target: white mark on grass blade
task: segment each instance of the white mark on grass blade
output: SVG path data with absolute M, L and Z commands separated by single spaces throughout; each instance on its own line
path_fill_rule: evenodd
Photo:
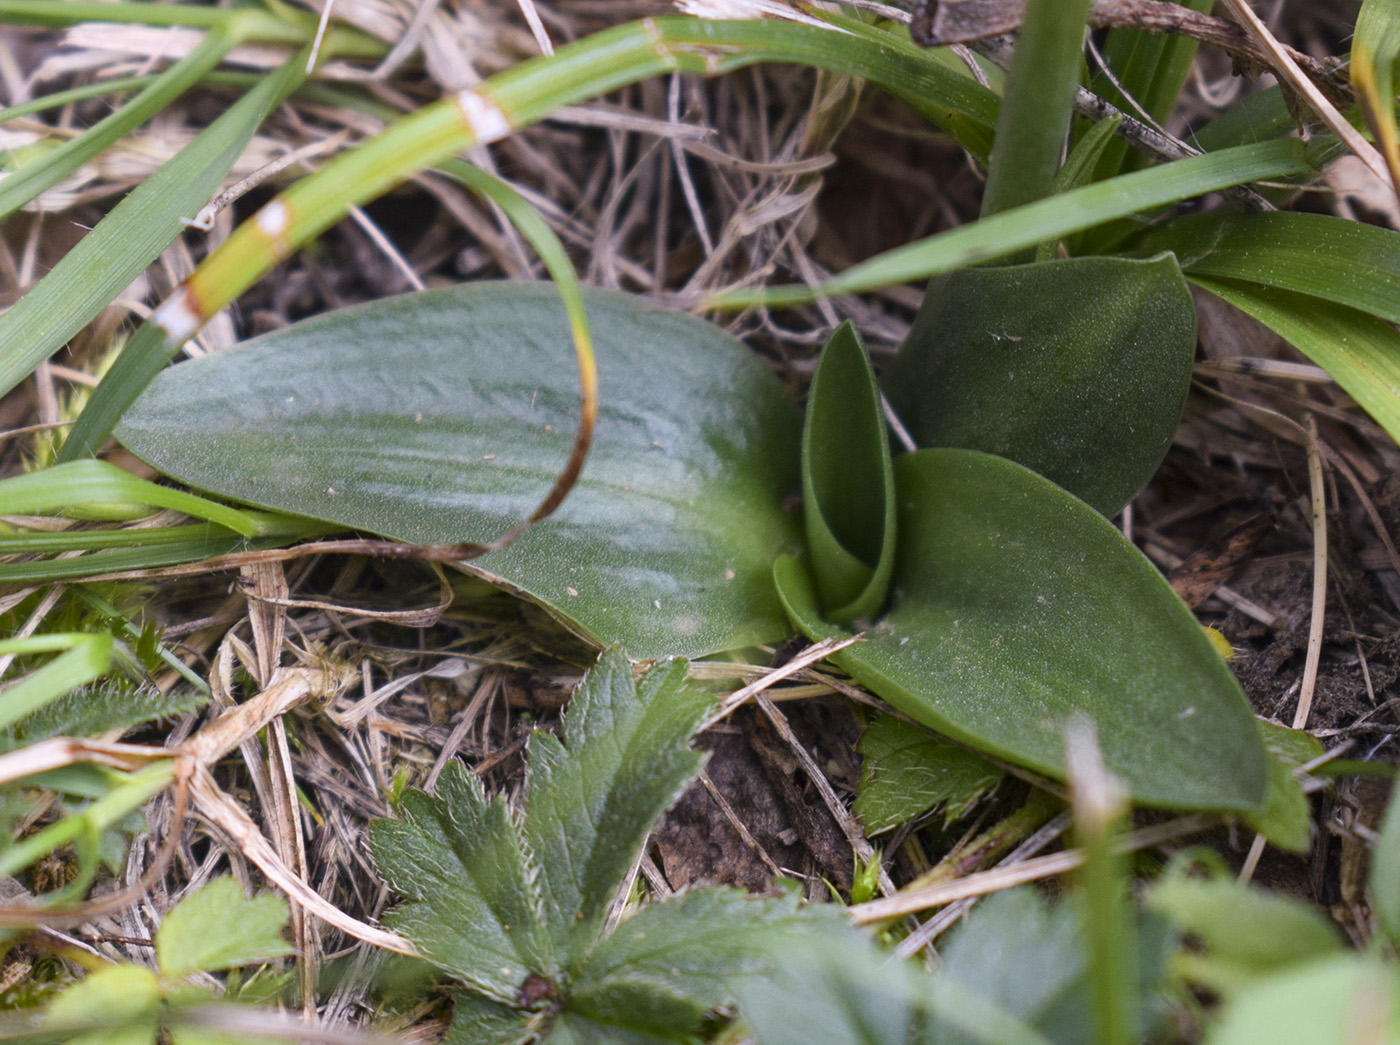
M 291 220 L 291 214 L 285 203 L 279 199 L 274 199 L 261 208 L 256 214 L 254 219 L 257 228 L 270 242 L 278 258 L 285 258 L 290 252 L 286 237 Z
M 745 20 L 782 19 L 849 34 L 848 30 L 840 28 L 804 12 L 783 0 L 676 0 L 676 5 L 681 12 L 696 17 L 717 20 Z
M 467 125 L 477 139 L 482 144 L 498 141 L 509 135 L 512 129 L 510 122 L 500 108 L 493 101 L 474 90 L 468 89 L 459 93 L 455 99 Z
M 197 306 L 188 287 L 182 284 L 174 293 L 158 306 L 151 316 L 151 320 L 166 336 L 173 343 L 182 344 L 194 336 L 206 319 Z

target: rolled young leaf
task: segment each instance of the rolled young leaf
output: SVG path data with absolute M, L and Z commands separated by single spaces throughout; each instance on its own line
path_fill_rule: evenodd
M 983 752 L 1057 778 L 1065 777 L 1061 731 L 1072 715 L 1085 715 L 1095 723 L 1107 768 L 1126 782 L 1138 803 L 1160 807 L 1230 810 L 1258 810 L 1266 799 L 1267 771 L 1262 743 L 1243 692 L 1192 616 L 1149 562 L 1102 516 L 1040 476 L 1008 460 L 964 450 L 940 449 L 906 454 L 895 461 L 901 539 L 892 584 L 896 596 L 886 616 L 857 643 L 832 657 L 860 682 L 915 720 Z M 799 629 L 815 640 L 843 633 L 820 617 L 810 576 L 795 557 L 784 557 L 774 568 L 779 592 Z
M 824 348 L 811 385 L 803 434 L 802 467 L 805 530 L 815 579 L 826 618 L 841 623 L 877 615 L 886 601 L 896 535 L 894 490 L 889 443 L 874 374 L 859 335 L 849 320 L 835 331 Z

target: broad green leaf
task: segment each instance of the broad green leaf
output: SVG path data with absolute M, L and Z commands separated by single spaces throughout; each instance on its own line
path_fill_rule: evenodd
M 913 326 L 883 382 L 887 397 L 919 447 L 959 446 L 1009 458 L 1043 475 L 1107 515 L 1116 514 L 1156 470 L 1170 444 L 1186 398 L 1195 346 L 1195 315 L 1189 291 L 1173 258 L 1162 256 L 1150 261 L 1098 258 L 1068 259 L 1008 268 L 968 269 L 932 282 Z
M 893 716 L 882 716 L 866 728 L 857 747 L 863 758 L 858 795 L 852 808 L 870 835 L 889 829 L 943 805 L 945 827 L 967 815 L 1004 778 L 1002 771 L 974 753 L 940 739 L 926 730 Z
M 287 903 L 281 896 L 269 893 L 245 899 L 242 886 L 233 877 L 221 877 L 210 882 L 187 896 L 169 912 L 156 934 L 156 952 L 161 972 L 170 979 L 181 979 L 197 972 L 217 971 L 289 955 L 294 949 L 282 935 L 289 918 Z
M 567 456 L 576 420 L 577 389 L 567 321 L 552 287 L 534 284 L 476 284 L 381 301 L 301 323 L 233 350 L 171 368 L 157 379 L 123 420 L 118 438 L 163 472 L 222 495 L 414 543 L 433 544 L 491 540 L 530 512 Z M 798 487 L 799 420 L 785 392 L 750 351 L 712 326 L 618 294 L 591 291 L 585 295 L 596 339 L 602 403 L 594 446 L 578 486 L 555 515 L 532 528 L 514 546 L 467 564 L 468 571 L 531 597 L 600 642 L 623 641 L 634 656 L 699 655 L 785 637 L 787 626 L 766 576 L 774 555 L 797 541 L 796 521 L 782 514 L 781 499 Z
M 686 685 L 687 662 L 677 659 L 662 662 L 636 681 L 626 655 L 616 647 L 605 652 L 578 688 L 565 715 L 562 739 L 540 731 L 532 735 L 524 838 L 539 869 L 538 886 L 554 937 L 575 961 L 582 958 L 650 830 L 703 764 L 703 754 L 689 750 L 688 741 L 712 703 L 710 696 Z
M 1389 937 L 1393 944 L 1400 944 L 1400 790 L 1395 790 L 1390 800 L 1370 860 L 1368 879 L 1371 905 L 1380 927 Z
M 1036 474 L 1001 458 L 964 450 L 938 449 L 904 455 L 895 461 L 901 540 L 892 584 L 898 595 L 884 619 L 858 643 L 832 658 L 863 684 L 909 716 L 969 746 L 1055 777 L 1064 777 L 1061 732 L 1071 715 L 1085 715 L 1095 723 L 1107 768 L 1126 782 L 1135 800 L 1151 807 L 1257 810 L 1266 798 L 1267 772 L 1262 745 L 1244 694 L 1192 616 L 1149 562 L 1103 516 Z M 845 634 L 821 618 L 808 573 L 798 560 L 785 556 L 774 568 L 780 594 L 799 628 L 813 639 Z
M 576 984 L 568 1007 L 596 1022 L 638 1032 L 677 1037 L 696 1032 L 706 1012 L 718 1008 L 732 997 L 732 986 L 742 978 L 763 978 L 773 974 L 779 949 L 805 940 L 816 947 L 846 934 L 839 909 L 827 906 L 800 911 L 794 898 L 750 897 L 740 891 L 727 888 L 705 888 L 641 908 L 595 949 Z
M 853 325 L 846 321 L 833 333 L 823 350 L 812 381 L 803 432 L 802 463 L 805 531 L 819 594 L 826 617 L 839 623 L 877 616 L 886 601 L 896 539 L 894 491 L 889 444 L 876 380 L 863 344 Z
M 1400 981 L 1395 964 L 1382 961 L 1377 953 L 1343 954 L 1292 968 L 1258 982 L 1241 993 L 1226 1009 L 1222 1021 L 1205 1036 L 1206 1045 L 1356 1045 L 1363 1042 L 1390 1045 L 1400 1044 Z
M 94 1029 L 72 1034 L 61 1039 L 71 1045 L 152 1045 L 156 1042 L 160 1000 L 159 986 L 154 972 L 134 965 L 118 964 L 101 968 L 64 990 L 48 1008 L 43 1021 L 45 1026 L 71 1031 L 86 1025 L 99 1025 Z
M 1195 878 L 1178 868 L 1153 884 L 1148 894 L 1148 905 L 1202 944 L 1203 952 L 1178 957 L 1178 964 L 1186 978 L 1218 992 L 1233 992 L 1290 967 L 1294 967 L 1340 950 L 1344 944 L 1340 932 L 1327 916 L 1316 908 L 1292 898 L 1244 886 L 1228 877 Z
M 515 824 L 502 796 L 488 802 L 479 779 L 455 760 L 440 775 L 435 796 L 412 790 L 403 797 L 402 820 L 376 820 L 371 825 L 371 845 L 378 868 L 394 891 L 408 898 L 409 903 L 386 916 L 385 923 L 411 939 L 423 955 L 494 1000 L 510 1005 L 530 974 L 554 976 L 556 962 L 532 868 L 527 863 Z
M 1326 215 L 1280 212 L 1237 213 L 1219 212 L 1174 219 L 1134 241 L 1134 253 L 1174 252 L 1188 278 L 1224 279 L 1308 296 L 1299 299 L 1300 311 L 1311 309 L 1309 297 L 1315 297 L 1400 323 L 1400 232 Z
M 1271 328 L 1324 370 L 1396 440 L 1400 442 L 1400 335 L 1390 323 L 1364 312 L 1318 298 L 1234 280 L 1192 275 L 1190 279 Z
M 1304 854 L 1311 843 L 1313 826 L 1311 806 L 1293 770 L 1323 754 L 1322 743 L 1304 731 L 1289 729 L 1260 721 L 1259 725 L 1269 757 L 1268 762 L 1270 779 L 1267 802 L 1262 812 L 1244 816 L 1250 826 L 1266 837 L 1271 844 L 1295 853 Z

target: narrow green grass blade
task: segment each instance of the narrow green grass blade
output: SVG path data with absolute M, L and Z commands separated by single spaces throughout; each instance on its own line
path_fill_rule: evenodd
M 1025 21 L 1016 43 L 997 126 L 981 213 L 984 218 L 1049 196 L 1064 145 L 1082 65 L 1083 38 L 1090 0 L 1030 0 L 1026 8 Z
M 1388 323 L 1366 313 L 1321 299 L 1237 280 L 1188 274 L 1188 279 L 1264 323 L 1319 365 L 1396 440 L 1400 442 L 1400 334 Z
M 1197 50 L 1197 41 L 1185 35 L 1148 33 L 1137 30 L 1115 29 L 1109 32 L 1102 51 L 1104 59 L 1129 97 L 1102 74 L 1092 83 L 1096 92 L 1122 111 L 1137 115 L 1141 110 L 1159 123 L 1166 120 L 1175 106 Z M 1098 166 L 1096 181 L 1145 166 L 1146 158 L 1120 140 L 1109 145 Z M 1182 6 L 1201 12 L 1209 12 L 1214 0 L 1182 0 Z
M 1226 278 L 1313 296 L 1400 323 L 1400 232 L 1325 215 L 1281 212 L 1219 213 L 1181 217 L 1134 241 L 1132 253 L 1146 257 L 1171 250 L 1188 276 Z
M 213 535 L 216 531 L 209 523 L 165 527 L 80 530 L 54 533 L 34 532 L 0 536 L 0 554 L 51 554 L 67 551 L 93 551 L 105 548 L 126 547 L 148 547 L 176 543 Z M 233 536 L 232 532 L 224 530 L 223 537 Z
M 235 536 L 210 536 L 148 547 L 111 549 L 77 557 L 0 564 L 0 584 L 29 584 L 73 580 L 129 571 L 153 569 L 197 561 L 233 553 L 248 552 L 285 546 L 296 538 L 284 537 L 251 540 Z
M 95 157 L 123 136 L 165 108 L 216 66 L 236 42 L 226 31 L 216 30 L 207 34 L 191 53 L 160 75 L 134 98 L 88 130 L 34 162 L 29 163 L 0 180 L 0 221 Z
M 1400 185 L 1400 134 L 1395 115 L 1395 67 L 1400 58 L 1400 0 L 1365 0 L 1358 15 L 1350 60 L 1351 83 L 1355 91 L 1358 106 L 1375 136 L 1392 178 Z
M 488 129 L 499 135 L 545 118 L 558 108 L 652 76 L 678 71 L 714 76 L 765 61 L 802 63 L 862 76 L 902 97 L 918 97 L 921 108 L 972 126 L 995 104 L 992 94 L 889 33 L 863 29 L 864 35 L 783 22 L 711 21 L 667 17 L 616 27 L 560 49 L 552 58 L 527 61 L 502 72 L 463 97 L 451 97 L 409 115 L 373 141 L 339 155 L 316 174 L 297 183 L 276 199 L 279 219 L 287 222 L 280 239 L 290 249 L 309 241 L 339 220 L 349 208 L 374 198 L 416 170 L 439 163 L 479 139 L 478 130 L 463 118 L 462 104 L 489 107 Z M 95 393 L 60 453 L 61 461 L 95 453 L 135 397 L 178 348 L 151 324 L 144 325 Z M 256 221 L 249 221 L 203 263 L 187 284 L 205 317 L 223 307 L 273 266 L 278 258 Z
M 253 520 L 243 512 L 188 493 L 144 480 L 105 462 L 88 460 L 62 464 L 40 471 L 0 481 L 0 515 L 56 513 L 78 510 L 91 505 L 138 505 L 171 509 L 216 523 L 243 536 L 251 536 L 257 531 Z
M 1103 223 L 1238 184 L 1266 178 L 1303 177 L 1313 172 L 1305 160 L 1302 143 L 1290 138 L 1224 150 L 1125 175 L 1007 211 L 879 255 L 814 288 L 806 285 L 736 290 L 707 298 L 705 305 L 712 308 L 777 307 L 807 303 L 818 297 L 864 292 L 889 285 L 914 281 L 995 259 Z
M 66 652 L 0 692 L 0 730 L 13 726 L 16 722 L 75 688 L 103 675 L 110 666 L 113 644 L 112 636 L 104 632 L 58 636 L 41 636 L 46 639 L 62 638 L 67 646 Z M 0 643 L 0 653 L 11 654 L 28 652 L 26 645 L 29 640 L 13 640 Z
M 0 876 L 10 875 L 28 866 L 67 843 L 73 842 L 86 832 L 99 832 L 117 822 L 161 791 L 175 779 L 175 764 L 173 760 L 159 762 L 124 777 L 124 782 L 77 814 L 72 814 L 14 844 L 0 855 Z
M 305 78 L 305 55 L 297 55 L 267 77 L 129 195 L 51 271 L 40 284 L 0 318 L 0 385 L 0 390 L 8 390 L 85 325 L 125 287 L 183 230 L 182 218 L 192 217 L 215 193 L 259 125 Z M 131 399 L 167 361 L 163 353 L 153 360 L 143 355 L 135 337 L 94 394 L 59 454 L 62 461 L 94 453 L 129 400 L 113 391 L 113 386 L 135 386 Z M 124 401 L 108 420 L 98 420 L 114 397 Z M 95 446 L 87 433 L 100 432 Z

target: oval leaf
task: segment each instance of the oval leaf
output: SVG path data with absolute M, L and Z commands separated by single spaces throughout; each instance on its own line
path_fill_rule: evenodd
M 1169 445 L 1184 404 L 1195 346 L 1195 316 L 1189 290 L 1173 258 L 1164 256 L 1148 261 L 1102 258 L 1067 259 L 1006 268 L 967 269 L 932 282 L 911 331 L 883 380 L 887 397 L 919 447 L 951 446 L 983 451 L 1012 459 L 1047 477 L 1107 515 L 1116 514 L 1156 470 Z
M 1106 764 L 1145 806 L 1254 811 L 1264 802 L 1268 776 L 1261 741 L 1244 694 L 1189 612 L 1149 562 L 1102 516 L 1044 479 L 1010 461 L 970 451 L 943 449 L 908 454 L 895 461 L 901 540 L 894 576 L 895 600 L 885 618 L 859 642 L 832 658 L 863 684 L 909 716 L 969 746 L 1057 778 L 1064 778 L 1062 727 L 1073 714 L 1087 715 L 1096 723 Z M 807 570 L 790 556 L 774 567 L 780 593 L 798 627 L 814 640 L 842 632 L 820 618 Z
M 818 590 L 826 618 L 841 623 L 877 615 L 885 603 L 893 563 L 896 526 L 891 459 L 878 388 L 865 348 L 849 320 L 836 329 L 824 348 L 811 385 L 803 434 L 802 464 L 805 528 Z
M 568 455 L 576 423 L 578 394 L 567 319 L 551 285 L 498 283 L 405 295 L 308 320 L 226 352 L 172 368 L 159 377 L 129 412 L 116 434 L 132 451 L 168 475 L 227 497 L 417 544 L 489 541 L 530 513 Z M 797 540 L 797 526 L 781 512 L 780 500 L 798 485 L 798 418 L 788 396 L 752 353 L 712 325 L 614 293 L 591 291 L 585 296 L 596 342 L 602 403 L 593 448 L 580 483 L 558 512 L 508 548 L 465 565 L 470 572 L 530 596 L 600 643 L 624 642 L 633 656 L 697 655 L 783 638 L 789 630 L 767 578 L 772 558 Z

